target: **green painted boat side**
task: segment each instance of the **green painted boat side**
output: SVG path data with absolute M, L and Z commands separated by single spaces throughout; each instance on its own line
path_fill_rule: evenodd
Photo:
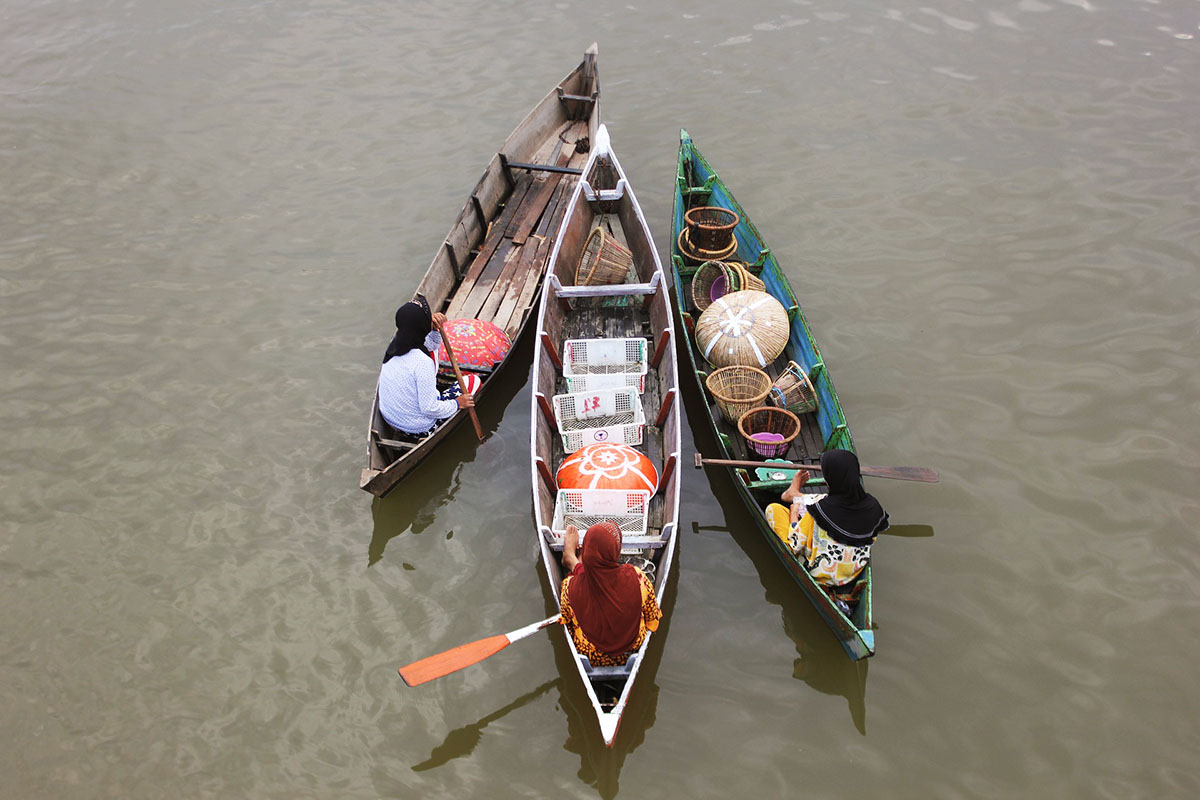
M 676 305 L 688 359 L 682 362 L 683 371 L 689 373 L 708 413 L 709 424 L 722 453 L 713 455 L 722 458 L 738 458 L 731 445 L 738 431 L 719 416 L 708 402 L 704 381 L 708 368 L 695 341 L 695 320 L 686 309 L 690 307 L 690 280 L 697 267 L 688 265 L 679 247 L 679 236 L 684 227 L 684 213 L 696 205 L 717 206 L 733 210 L 741 218 L 734 232 L 737 244 L 736 258 L 748 264 L 764 283 L 767 291 L 788 310 L 790 333 L 787 347 L 776 363 L 796 362 L 807 371 L 820 401 L 816 413 L 805 416 L 819 425 L 823 451 L 835 448 L 856 450 L 831 378 L 811 329 L 789 282 L 751 220 L 711 166 L 694 145 L 686 130 L 681 132 L 674 198 L 671 265 Z M 857 660 L 874 655 L 871 568 L 869 564 L 860 580 L 865 583 L 859 602 L 847 616 L 818 585 L 801 562 L 770 528 L 763 514 L 769 493 L 748 485 L 754 478 L 745 469 L 724 467 L 756 524 L 790 574 L 841 642 L 850 659 Z M 807 488 L 818 492 L 824 489 L 817 478 Z M 777 501 L 780 487 L 773 490 Z

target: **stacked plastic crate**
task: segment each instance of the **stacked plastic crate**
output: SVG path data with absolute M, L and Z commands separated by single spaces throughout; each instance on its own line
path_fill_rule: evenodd
M 643 338 L 618 338 L 614 339 L 574 339 L 565 341 L 563 349 L 563 374 L 568 391 L 553 398 L 554 412 L 564 450 L 568 455 L 587 445 L 602 443 L 617 443 L 636 447 L 644 443 L 645 417 L 641 401 L 648 369 L 648 341 Z M 568 524 L 573 524 L 582 531 L 599 521 L 610 520 L 621 526 L 625 550 L 633 550 L 653 540 L 647 536 L 647 513 L 651 492 L 642 490 L 606 489 L 559 489 L 557 494 L 551 530 L 560 542 Z

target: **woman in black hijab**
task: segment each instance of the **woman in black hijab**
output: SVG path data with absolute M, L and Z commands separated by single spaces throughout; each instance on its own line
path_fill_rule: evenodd
M 783 492 L 782 499 L 791 504 L 787 528 L 783 527 L 783 507 L 776 504 L 768 507 L 768 518 L 777 532 L 791 544 L 793 551 L 804 560 L 809 571 L 820 584 L 839 586 L 854 581 L 868 562 L 870 549 L 877 535 L 889 526 L 889 516 L 877 500 L 863 489 L 858 458 L 852 451 L 830 450 L 821 455 L 822 474 L 828 486 L 828 494 L 813 504 L 806 504 L 802 488 L 810 477 L 809 470 L 798 470 L 788 489 Z
M 402 355 L 415 348 L 420 348 L 427 356 L 432 354 L 425 344 L 426 339 L 434 328 L 435 319 L 423 297 L 418 297 L 418 299 L 400 306 L 395 315 L 396 332 L 389 344 L 383 358 L 383 363 L 387 363 L 394 356 Z M 444 315 L 438 314 L 441 324 L 445 321 Z
M 446 319 L 442 313 L 432 313 L 423 298 L 418 296 L 417 300 L 402 305 L 395 314 L 396 331 L 385 352 L 378 385 L 379 410 L 384 419 L 397 431 L 413 435 L 423 435 L 433 429 L 442 420 L 449 418 L 459 410 L 474 406 L 472 394 L 479 389 L 479 378 L 471 373 L 464 374 L 468 394 L 461 394 L 458 383 L 439 393 L 437 386 L 437 364 L 433 359 L 443 343 L 439 331 Z

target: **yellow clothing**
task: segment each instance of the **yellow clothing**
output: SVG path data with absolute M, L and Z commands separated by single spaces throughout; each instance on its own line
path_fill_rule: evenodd
M 640 570 L 634 567 L 638 575 L 642 601 L 638 635 L 627 652 L 613 655 L 601 652 L 588 640 L 577 623 L 569 601 L 567 588 L 572 576 L 565 577 L 562 582 L 560 592 L 560 602 L 562 623 L 566 625 L 578 652 L 586 656 L 593 666 L 620 666 L 626 663 L 630 654 L 638 649 L 644 641 L 648 631 L 656 631 L 663 614 L 657 603 L 653 586 L 647 576 Z
M 795 523 L 791 523 L 789 509 L 781 504 L 773 503 L 766 508 L 766 519 L 775 532 L 805 564 L 807 570 L 819 584 L 827 586 L 839 586 L 849 583 L 858 577 L 869 561 L 870 546 L 851 546 L 840 543 L 830 537 L 807 512 Z

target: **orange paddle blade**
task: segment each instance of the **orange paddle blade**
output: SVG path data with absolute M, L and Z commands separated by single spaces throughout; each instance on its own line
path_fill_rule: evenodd
M 507 647 L 511 642 L 507 635 L 500 634 L 468 643 L 417 661 L 399 669 L 399 674 L 408 686 L 413 687 L 448 674 L 479 662 Z

